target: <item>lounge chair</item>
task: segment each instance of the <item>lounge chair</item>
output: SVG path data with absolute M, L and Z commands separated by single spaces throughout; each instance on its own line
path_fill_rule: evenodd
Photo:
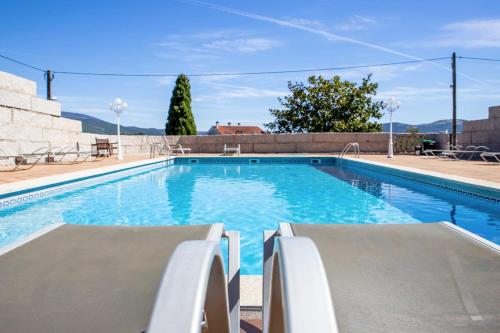
M 8 171 L 27 170 L 32 168 L 36 165 L 44 162 L 51 159 L 51 152 L 49 148 L 45 147 L 42 147 L 37 149 L 30 153 L 23 153 L 15 155 L 10 155 L 6 154 L 2 151 L 0 151 L 0 160 L 4 161 L 3 166 L 7 166 L 7 169 L 0 169 L 2 172 Z
M 488 163 L 493 162 L 492 160 L 488 160 L 488 158 L 491 158 L 498 163 L 500 163 L 500 152 L 482 152 L 480 156 L 484 161 Z
M 160 141 L 160 142 L 153 143 L 151 146 L 150 153 L 150 157 L 155 157 L 157 148 L 159 154 L 175 155 L 182 154 L 182 155 L 191 153 L 192 149 L 187 147 L 183 147 L 180 143 L 175 145 L 169 143 L 167 137 L 163 136 Z
M 225 232 L 222 224 L 175 227 L 116 227 L 56 224 L 25 240 L 0 250 L 0 332 L 74 333 L 95 332 L 118 333 L 201 332 L 204 325 L 208 327 L 207 332 L 239 332 L 239 234 L 235 232 Z M 220 237 L 229 237 L 229 290 L 226 283 L 219 244 Z
M 469 146 L 462 150 L 451 150 L 442 152 L 440 156 L 438 157 L 446 158 L 450 158 L 456 160 L 460 160 L 464 158 L 465 157 L 467 157 L 467 160 L 471 160 L 476 156 L 480 156 L 480 154 L 488 150 L 489 150 L 489 148 L 485 146 Z
M 459 145 L 454 145 L 456 146 L 450 145 L 450 149 L 426 149 L 423 151 L 424 155 L 431 157 L 440 157 L 440 155 L 444 152 L 446 152 L 458 150 L 463 150 L 463 147 Z
M 334 321 L 341 332 L 500 332 L 500 247 L 482 238 L 449 223 L 431 223 L 398 225 L 294 224 L 282 223 L 278 232 L 265 232 L 264 237 L 264 332 L 288 332 L 290 327 L 297 327 L 309 332 L 335 332 Z M 285 323 L 285 330 L 268 330 L 281 322 Z M 332 307 L 324 298 L 331 295 Z M 324 325 L 319 328 L 315 323 Z
M 240 144 L 237 145 L 237 147 L 228 147 L 225 143 L 224 146 L 223 152 L 224 156 L 225 156 L 232 153 L 233 154 L 237 154 L 239 156 L 241 152 Z
M 73 164 L 85 162 L 91 159 L 92 155 L 92 151 L 80 151 L 78 144 L 75 150 L 74 146 L 56 147 L 50 149 L 49 155 L 45 161 L 51 164 Z M 96 159 L 101 156 L 96 155 Z
M 174 145 L 168 145 L 167 143 L 167 151 L 168 155 L 178 155 L 179 153 L 182 154 L 182 155 L 191 153 L 191 148 L 184 147 L 180 144 Z

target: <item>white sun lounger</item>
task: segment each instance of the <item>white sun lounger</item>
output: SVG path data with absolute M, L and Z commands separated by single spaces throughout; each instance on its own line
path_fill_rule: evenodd
M 333 332 L 360 333 L 431 332 L 449 333 L 500 332 L 500 246 L 447 222 L 438 223 L 404 224 L 297 224 L 281 223 L 278 231 L 268 231 L 264 233 L 263 316 L 263 332 Z
M 0 249 L 0 332 L 42 333 L 83 333 L 92 332 L 125 333 L 205 332 L 204 327 L 209 327 L 208 332 L 239 333 L 239 232 L 224 231 L 223 224 L 186 226 L 133 227 L 55 224 L 26 239 Z M 229 257 L 228 278 L 226 279 L 220 248 L 220 237 L 229 238 Z
M 493 158 L 498 163 L 500 163 L 500 152 L 482 152 L 480 156 L 485 162 L 489 163 L 492 161 L 488 160 L 488 157 Z

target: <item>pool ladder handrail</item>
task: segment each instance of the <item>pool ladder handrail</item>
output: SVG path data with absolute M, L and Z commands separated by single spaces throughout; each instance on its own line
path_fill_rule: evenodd
M 339 158 L 343 158 L 352 148 L 354 153 L 355 158 L 359 158 L 360 156 L 360 148 L 359 143 L 355 142 L 351 142 L 353 143 L 348 143 L 344 148 L 339 155 Z

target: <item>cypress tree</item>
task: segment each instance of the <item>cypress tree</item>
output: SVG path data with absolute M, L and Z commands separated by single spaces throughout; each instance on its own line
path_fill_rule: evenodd
M 166 125 L 166 135 L 196 135 L 197 133 L 196 127 L 191 108 L 191 102 L 190 85 L 188 77 L 181 73 L 176 80 L 171 99 L 170 104 L 168 118 Z

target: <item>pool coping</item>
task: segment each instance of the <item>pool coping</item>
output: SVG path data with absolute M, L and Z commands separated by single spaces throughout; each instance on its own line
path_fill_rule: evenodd
M 84 170 L 71 172 L 19 181 L 0 185 L 0 199 L 19 195 L 24 193 L 37 191 L 49 187 L 55 187 L 67 183 L 73 183 L 89 179 L 129 170 L 141 167 L 148 166 L 175 159 L 172 157 L 161 157 L 159 158 L 148 159 L 120 164 Z
M 417 168 L 396 165 L 380 162 L 366 160 L 361 157 L 359 159 L 350 157 L 344 157 L 344 159 L 357 162 L 375 165 L 390 168 L 397 169 L 418 174 L 443 178 L 454 181 L 471 185 L 479 186 L 496 189 L 500 190 L 500 183 L 480 179 L 448 174 L 439 172 L 425 170 Z
M 372 167 L 399 171 L 437 180 L 441 179 L 442 180 L 448 181 L 460 186 L 469 186 L 479 190 L 491 191 L 497 193 L 496 197 L 485 196 L 485 198 L 500 202 L 500 183 L 473 178 L 455 175 L 452 175 L 440 172 L 432 171 L 416 168 L 390 164 L 386 163 L 367 160 L 360 158 L 345 157 L 338 160 L 345 160 L 361 167 L 366 167 L 369 169 L 374 169 Z M 429 183 L 422 179 L 413 179 L 413 180 L 424 183 Z M 442 186 L 453 191 L 455 189 Z M 394 176 L 405 177 L 400 175 L 394 174 Z M 465 190 L 464 192 L 469 192 Z

